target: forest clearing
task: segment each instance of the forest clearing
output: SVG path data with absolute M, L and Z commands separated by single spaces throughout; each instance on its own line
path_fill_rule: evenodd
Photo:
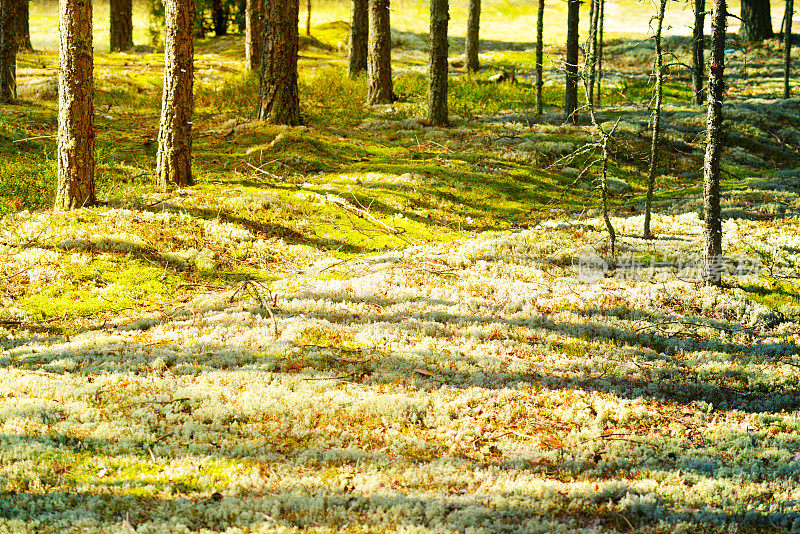
M 450 5 L 447 125 L 433 126 L 428 118 L 428 1 L 392 2 L 391 62 L 394 102 L 367 106 L 368 80 L 347 75 L 350 7 L 348 2 L 313 0 L 309 35 L 305 35 L 305 3 L 300 4 L 298 127 L 259 121 L 259 74 L 247 70 L 244 36 L 236 31 L 194 39 L 191 187 L 159 187 L 156 173 L 165 58 L 161 26 L 149 3 L 134 4 L 133 50 L 108 53 L 108 4 L 97 3 L 94 13 L 94 206 L 58 210 L 59 45 L 57 3 L 30 4 L 32 48 L 17 55 L 17 97 L 0 110 L 0 532 L 176 533 L 315 532 L 490 533 L 505 532 L 799 532 L 800 518 L 800 97 L 784 98 L 783 41 L 742 42 L 730 28 L 725 52 L 724 147 L 720 166 L 722 251 L 734 261 L 717 286 L 704 284 L 704 167 L 708 105 L 691 103 L 692 9 L 684 3 L 669 4 L 664 19 L 664 78 L 650 236 L 643 237 L 651 142 L 655 3 L 607 0 L 601 103 L 587 110 L 583 86 L 574 120 L 564 120 L 566 4 L 545 5 L 543 113 L 536 113 L 536 2 L 483 0 L 479 71 L 465 69 L 466 1 Z M 581 6 L 580 40 L 586 42 L 590 5 Z M 773 27 L 781 26 L 782 5 L 774 4 Z

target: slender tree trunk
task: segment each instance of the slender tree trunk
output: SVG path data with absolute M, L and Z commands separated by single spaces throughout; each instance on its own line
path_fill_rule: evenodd
M 263 39 L 263 18 L 262 14 L 263 0 L 247 0 L 246 7 L 245 38 L 245 47 L 246 63 L 248 70 L 258 70 L 260 66 L 261 54 L 261 46 Z
M 164 191 L 171 185 L 182 187 L 190 186 L 194 183 L 191 167 L 191 151 L 192 147 L 191 126 L 193 111 L 193 81 L 194 63 L 193 23 L 195 15 L 194 0 L 168 0 L 165 5 L 165 17 L 166 21 L 164 59 L 164 81 L 157 161 L 157 182 Z
M 306 3 L 306 35 L 311 37 L 311 18 L 312 4 L 311 0 L 307 0 Z
M 0 103 L 11 102 L 17 98 L 16 66 L 17 58 L 17 40 L 16 35 L 17 25 L 16 0 L 0 0 Z
M 367 73 L 368 83 L 368 93 L 367 100 L 368 104 L 387 104 L 393 102 L 393 90 L 391 72 L 391 38 L 389 0 L 369 0 L 369 24 Z
M 58 178 L 55 208 L 66 210 L 93 205 L 95 201 L 94 171 L 95 167 L 94 154 L 95 134 L 93 120 L 93 62 L 92 39 L 92 0 L 62 0 L 59 4 L 59 30 L 60 40 L 59 65 L 58 168 Z
M 785 20 L 784 39 L 784 98 L 788 99 L 790 96 L 790 89 L 789 82 L 791 62 L 791 51 L 792 29 L 793 7 L 793 0 L 786 0 Z
M 742 0 L 740 13 L 741 23 L 739 34 L 740 39 L 748 42 L 759 41 L 773 36 L 771 23 L 770 4 L 770 0 Z
M 17 39 L 18 49 L 22 51 L 32 51 L 34 50 L 31 42 L 29 22 L 30 17 L 29 12 L 29 0 L 18 0 L 17 5 Z
M 584 83 L 588 94 L 587 96 L 589 104 L 594 105 L 594 88 L 596 73 L 597 26 L 597 19 L 599 12 L 598 0 L 590 0 L 589 27 L 589 37 L 587 42 L 586 69 L 584 75 L 588 77 L 588 83 Z
M 351 27 L 349 47 L 349 57 L 348 74 L 351 78 L 355 78 L 361 73 L 367 71 L 367 61 L 368 39 L 369 28 L 368 23 L 368 0 L 352 0 L 351 5 Z
M 579 32 L 578 34 L 580 0 L 568 0 L 567 43 L 566 59 L 565 102 L 565 120 L 574 122 L 576 120 L 578 84 L 578 65 L 579 43 Z
M 261 74 L 261 86 L 259 106 L 259 119 L 272 123 L 295 126 L 300 124 L 298 85 L 298 36 L 299 0 L 269 0 L 268 4 L 269 8 L 264 21 L 266 40 L 263 50 Z
M 133 48 L 132 10 L 133 4 L 132 0 L 110 0 L 110 52 L 124 51 Z
M 448 0 L 431 0 L 430 7 L 430 59 L 428 105 L 428 119 L 431 124 L 438 126 L 444 126 L 448 124 L 448 101 L 447 97 L 448 79 L 448 49 L 449 45 L 447 36 L 449 15 L 449 9 Z
M 469 72 L 477 72 L 479 68 L 479 33 L 481 5 L 481 0 L 469 0 L 469 4 L 467 26 L 467 31 L 465 45 L 466 67 Z
M 226 1 L 222 0 L 212 0 L 212 19 L 214 27 L 215 36 L 223 36 L 228 34 L 228 5 Z
M 658 156 L 658 147 L 660 132 L 661 109 L 663 92 L 663 64 L 662 31 L 667 0 L 660 0 L 655 37 L 655 53 L 654 64 L 655 86 L 655 99 L 652 120 L 650 155 L 645 208 L 643 236 L 646 240 L 652 237 L 650 225 L 652 209 L 652 201 L 654 189 Z
M 536 93 L 537 115 L 542 115 L 543 111 L 543 98 L 542 94 L 543 84 L 543 28 L 544 6 L 544 0 L 538 0 L 537 19 L 536 42 Z
M 597 65 L 596 80 L 595 107 L 601 107 L 602 103 L 601 93 L 602 85 L 602 72 L 604 41 L 604 12 L 605 0 L 599 0 L 599 12 L 597 34 L 598 32 L 597 42 L 596 65 Z
M 703 91 L 704 71 L 705 68 L 704 43 L 705 0 L 694 0 L 694 13 L 695 19 L 693 32 L 692 53 L 692 75 L 693 103 L 698 105 L 703 103 L 704 97 Z
M 705 225 L 704 238 L 704 281 L 709 285 L 721 285 L 721 274 L 723 265 L 722 250 L 722 237 L 719 176 L 720 176 L 720 162 L 724 139 L 722 108 L 724 92 L 724 57 L 726 30 L 726 19 L 727 11 L 726 0 L 713 0 L 712 19 L 712 42 L 708 86 L 707 139 L 704 168 L 704 221 Z

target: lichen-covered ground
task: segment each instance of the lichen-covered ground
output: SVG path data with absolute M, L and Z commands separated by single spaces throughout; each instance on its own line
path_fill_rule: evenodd
M 729 58 L 728 141 L 723 163 L 725 254 L 737 260 L 720 290 L 699 285 L 695 265 L 702 238 L 701 203 L 704 108 L 687 104 L 686 72 L 674 71 L 669 78 L 652 240 L 640 239 L 648 144 L 647 77 L 653 47 L 623 38 L 610 42 L 601 123 L 616 125 L 611 164 L 612 222 L 619 237 L 614 256 L 598 208 L 596 134 L 583 113 L 577 125 L 561 125 L 559 48 L 550 48 L 544 117 L 532 112 L 531 51 L 494 41 L 482 57 L 484 71 L 467 79 L 456 63 L 450 89 L 453 128 L 431 128 L 422 122 L 426 84 L 419 34 L 396 32 L 395 89 L 402 102 L 370 110 L 361 104 L 365 83 L 342 76 L 343 53 L 305 46 L 301 55 L 301 97 L 306 127 L 283 129 L 251 120 L 256 82 L 243 73 L 241 37 L 199 41 L 194 187 L 162 194 L 152 185 L 161 56 L 156 53 L 98 55 L 98 206 L 64 213 L 49 212 L 54 181 L 54 53 L 21 56 L 21 102 L 0 111 L 0 532 L 594 532 L 800 532 L 800 272 L 800 99 L 779 100 L 778 42 L 734 52 Z M 517 85 L 488 83 L 488 76 L 516 65 Z M 313 32 L 335 44 L 347 25 L 324 24 Z M 685 59 L 687 40 L 673 36 L 667 49 Z

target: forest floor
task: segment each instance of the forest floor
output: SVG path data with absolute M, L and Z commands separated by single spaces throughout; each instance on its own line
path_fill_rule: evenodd
M 398 104 L 371 109 L 363 107 L 364 81 L 344 78 L 342 52 L 307 46 L 301 51 L 301 103 L 306 126 L 291 129 L 253 122 L 257 82 L 243 71 L 241 37 L 198 42 L 195 138 L 195 187 L 160 194 L 153 184 L 162 56 L 154 53 L 97 55 L 98 206 L 69 212 L 50 212 L 55 180 L 55 55 L 22 55 L 20 103 L 0 108 L 0 274 L 0 532 L 317 532 L 784 531 L 800 529 L 800 283 L 800 99 L 780 100 L 779 47 L 775 41 L 745 50 L 731 42 L 724 168 L 724 253 L 741 261 L 720 289 L 700 286 L 696 266 L 702 238 L 701 201 L 705 108 L 688 104 L 688 76 L 677 69 L 669 78 L 653 230 L 657 239 L 640 239 L 648 145 L 650 44 L 621 39 L 610 42 L 601 122 L 618 125 L 612 149 L 612 221 L 619 236 L 614 256 L 598 210 L 596 136 L 584 113 L 577 125 L 562 125 L 559 49 L 550 48 L 544 117 L 533 113 L 532 54 L 523 44 L 489 43 L 480 75 L 468 79 L 456 65 L 451 83 L 452 128 L 431 128 L 422 121 L 427 83 L 422 36 L 397 32 L 394 55 Z M 316 26 L 314 35 L 336 45 L 347 25 Z M 489 76 L 515 65 L 519 84 L 493 84 Z M 673 36 L 667 48 L 685 62 L 689 42 Z

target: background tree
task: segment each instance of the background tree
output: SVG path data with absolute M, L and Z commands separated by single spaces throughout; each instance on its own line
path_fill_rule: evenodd
M 599 11 L 596 30 L 596 44 L 597 48 L 595 55 L 596 74 L 594 76 L 596 83 L 594 102 L 594 107 L 600 107 L 602 103 L 602 97 L 601 93 L 602 85 L 602 74 L 604 43 L 604 12 L 605 0 L 598 0 L 598 5 Z
M 466 67 L 469 72 L 477 72 L 479 65 L 479 32 L 480 22 L 481 0 L 469 0 L 467 27 L 465 46 Z
M 133 48 L 132 9 L 133 5 L 132 0 L 110 0 L 110 51 L 114 52 L 128 50 Z
M 193 81 L 194 63 L 193 23 L 195 15 L 194 0 L 167 0 L 165 7 L 166 20 L 164 58 L 164 81 L 157 161 L 157 182 L 164 191 L 171 185 L 182 187 L 194 185 L 191 167 L 191 122 L 193 111 Z
M 311 20 L 312 4 L 311 0 L 306 0 L 306 35 L 311 37 Z
M 300 121 L 298 89 L 298 44 L 299 0 L 270 0 L 264 19 L 264 44 L 262 49 L 261 84 L 259 103 L 259 119 L 276 124 L 299 125 Z
M 535 61 L 537 114 L 542 116 L 543 108 L 542 96 L 543 82 L 543 27 L 544 5 L 544 0 L 538 0 L 537 20 Z
M 368 104 L 384 104 L 391 103 L 393 99 L 393 92 L 391 66 L 391 32 L 390 23 L 389 0 L 369 0 L 369 24 L 368 47 L 367 75 L 368 83 L 368 93 L 367 100 Z
M 586 64 L 588 80 L 586 87 L 588 92 L 587 96 L 589 104 L 594 105 L 594 96 L 597 68 L 598 27 L 600 9 L 598 0 L 590 0 L 590 13 L 589 38 L 587 44 L 587 59 Z
M 263 39 L 263 0 L 246 0 L 245 45 L 246 65 L 249 70 L 258 70 L 260 66 L 261 54 L 261 46 Z
M 93 205 L 95 201 L 94 172 L 95 168 L 94 151 L 95 134 L 93 119 L 93 63 L 92 40 L 92 0 L 60 0 L 59 5 L 59 33 L 60 37 L 59 66 L 58 161 L 58 177 L 55 208 L 65 210 Z
M 719 176 L 721 155 L 723 144 L 723 125 L 722 106 L 724 94 L 724 60 L 727 8 L 725 0 L 713 0 L 712 15 L 712 42 L 708 86 L 708 101 L 706 145 L 704 168 L 704 248 L 703 253 L 705 262 L 704 269 L 704 282 L 709 285 L 721 285 L 722 253 L 722 237 Z
M 349 44 L 348 71 L 348 75 L 353 78 L 367 70 L 368 32 L 368 0 L 351 0 L 351 24 Z
M 16 35 L 17 24 L 16 11 L 16 0 L 0 0 L 0 102 L 9 102 L 17 98 L 16 69 L 17 42 Z
M 790 96 L 790 90 L 789 81 L 791 62 L 792 19 L 793 17 L 793 0 L 786 0 L 784 20 L 784 98 L 788 99 Z
M 30 25 L 29 4 L 29 0 L 17 0 L 17 41 L 18 49 L 24 51 L 34 51 L 30 36 Z
M 448 41 L 447 37 L 449 14 L 448 0 L 431 0 L 430 7 L 430 58 L 428 104 L 428 119 L 431 124 L 444 127 L 448 122 L 448 101 L 447 97 L 448 81 Z
M 211 13 L 213 26 L 216 37 L 227 35 L 228 33 L 228 27 L 230 11 L 228 3 L 224 0 L 211 0 Z
M 693 103 L 698 105 L 703 103 L 703 87 L 705 64 L 704 52 L 705 38 L 704 34 L 705 8 L 705 0 L 694 0 L 694 22 L 692 46 L 692 77 Z
M 565 92 L 565 119 L 574 122 L 578 99 L 577 95 L 578 91 L 578 69 L 579 35 L 578 31 L 580 0 L 568 0 L 567 41 L 566 60 L 565 71 L 566 69 Z
M 773 36 L 771 23 L 770 4 L 770 0 L 742 0 L 740 16 L 741 20 L 741 24 L 739 32 L 739 37 L 744 41 L 750 42 L 755 41 L 760 41 Z

